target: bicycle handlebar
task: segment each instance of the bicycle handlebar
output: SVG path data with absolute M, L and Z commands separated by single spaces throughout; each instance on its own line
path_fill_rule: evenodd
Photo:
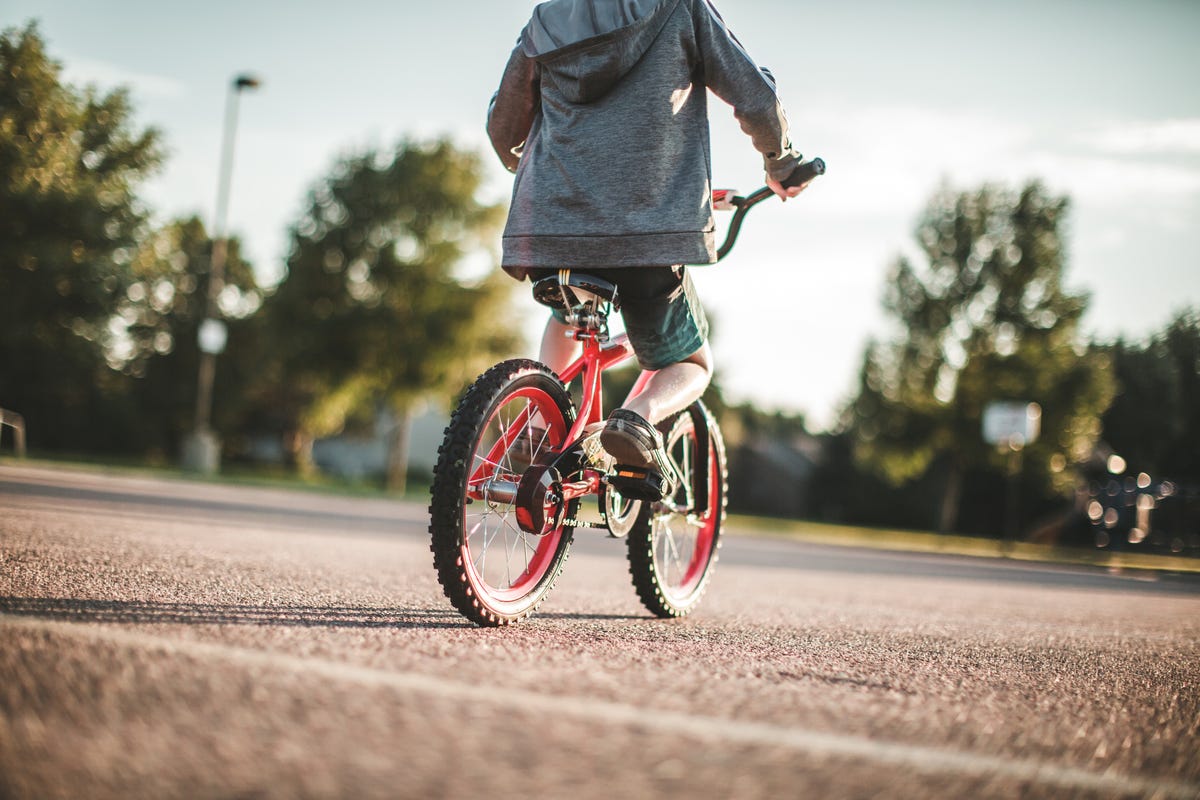
M 783 187 L 789 187 L 798 186 L 824 174 L 826 169 L 826 165 L 822 158 L 817 157 L 809 161 L 803 161 L 799 163 L 792 173 L 786 180 L 782 181 Z
M 746 197 L 734 197 L 730 202 L 736 208 L 724 242 L 717 252 L 717 261 L 723 259 L 732 249 L 738 236 L 743 219 L 750 208 L 774 195 L 773 190 L 768 187 L 763 187 Z M 800 162 L 789 177 L 780 183 L 786 188 L 803 185 L 826 172 L 825 162 L 820 157 Z

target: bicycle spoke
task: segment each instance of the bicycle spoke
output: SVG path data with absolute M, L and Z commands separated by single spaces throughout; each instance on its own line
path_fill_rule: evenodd
M 669 575 L 670 569 L 670 564 L 667 556 L 669 532 L 667 524 L 664 519 L 659 526 L 659 531 L 654 542 L 653 557 L 660 567 L 664 584 L 669 587 L 671 583 Z
M 476 569 L 480 575 L 484 575 L 486 570 L 486 564 L 489 540 L 487 527 L 485 524 L 483 532 L 483 543 L 480 549 L 479 555 L 475 562 Z
M 503 526 L 502 520 L 490 511 L 481 521 L 482 528 L 481 535 L 477 537 L 476 546 L 470 548 L 473 556 L 473 561 L 481 575 L 486 574 L 488 559 L 488 553 L 492 550 L 493 545 Z
M 498 429 L 498 442 L 503 442 L 505 435 L 508 431 L 510 424 L 509 420 L 505 414 L 508 409 L 507 405 L 500 407 L 495 417 Z M 500 458 L 502 467 L 507 469 L 512 472 L 510 448 L 506 448 Z
M 469 548 L 473 555 L 472 561 L 478 574 L 489 584 L 500 590 L 511 588 L 519 579 L 528 574 L 532 558 L 537 549 L 531 542 L 531 537 L 514 523 L 512 513 L 513 505 L 509 504 L 501 510 L 490 509 L 477 515 L 479 519 L 467 531 L 468 542 L 475 541 L 478 545 Z M 493 573 L 502 571 L 503 575 L 491 575 L 488 571 L 488 553 L 493 550 L 497 551 L 490 559 Z M 492 584 L 493 579 L 498 577 L 503 581 L 498 585 Z M 514 567 L 519 567 L 519 572 L 514 576 Z
M 506 554 L 510 562 L 516 554 L 518 546 L 524 544 L 526 533 L 522 530 L 518 527 L 512 527 L 515 537 L 512 547 L 506 549 Z
M 471 538 L 478 532 L 480 527 L 486 523 L 486 519 L 490 512 L 490 510 L 479 515 L 479 521 L 472 527 L 468 530 L 465 537 L 468 544 L 469 545 Z
M 534 428 L 531 421 L 531 425 L 529 429 L 530 434 L 531 452 L 535 457 L 541 454 L 547 442 L 550 432 L 549 427 L 543 419 L 542 424 L 542 434 L 536 445 L 533 444 L 533 434 Z
M 477 461 L 482 462 L 482 465 L 489 466 L 498 469 L 502 468 L 502 464 L 489 460 L 484 455 L 475 454 L 474 457 Z
M 675 513 L 661 515 L 655 519 L 652 554 L 662 573 L 663 585 L 668 588 L 676 588 L 683 585 L 689 574 L 699 541 L 700 527 L 685 516 Z
M 519 478 L 522 472 L 514 462 L 519 458 L 523 461 L 527 454 L 531 462 L 551 447 L 549 424 L 545 422 L 541 409 L 527 399 L 516 399 L 497 408 L 493 418 L 495 440 L 490 447 L 481 442 L 480 451 L 475 454 L 476 469 L 491 468 L 493 472 L 507 472 Z M 490 508 L 485 517 L 494 517 L 495 526 L 485 525 L 481 552 L 475 560 L 477 570 L 486 583 L 498 580 L 497 589 L 504 590 L 511 588 L 527 576 L 538 550 L 538 541 L 514 523 L 512 515 L 515 506 L 511 503 L 502 509 Z M 495 453 L 497 443 L 510 442 L 498 456 L 498 461 L 490 459 L 484 453 Z M 489 560 L 485 551 L 498 550 Z M 487 572 L 489 562 L 493 575 Z
M 505 557 L 503 566 L 505 572 L 506 584 L 499 588 L 508 588 L 512 586 L 513 582 L 511 572 L 511 558 L 508 557 L 509 553 L 509 534 L 507 526 L 502 526 L 504 542 L 504 549 Z
M 530 549 L 527 537 L 524 531 L 516 530 L 516 540 L 512 548 L 508 553 L 508 563 L 511 563 L 517 556 L 517 548 L 521 547 L 524 558 L 524 564 L 518 577 L 522 577 L 527 573 L 530 561 L 529 554 Z M 510 578 L 510 586 L 512 582 Z
M 685 435 L 677 445 L 680 449 L 680 455 L 678 459 L 672 458 L 681 480 L 680 489 L 684 494 L 683 505 L 687 508 L 693 508 L 694 502 L 692 480 L 692 449 L 690 445 L 690 439 Z

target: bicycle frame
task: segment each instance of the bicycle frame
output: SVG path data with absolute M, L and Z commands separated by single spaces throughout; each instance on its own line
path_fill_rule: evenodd
M 564 370 L 560 377 L 564 384 L 568 384 L 582 374 L 583 378 L 583 392 L 578 416 L 568 436 L 569 441 L 577 441 L 586 427 L 603 419 L 601 375 L 604 371 L 633 357 L 634 352 L 626 334 L 619 334 L 606 344 L 601 342 L 597 333 L 581 332 L 576 335 L 583 343 L 583 353 Z M 640 392 L 652 373 L 643 370 L 630 393 L 630 398 Z
M 602 376 L 603 372 L 626 361 L 635 355 L 627 335 L 621 334 L 604 343 L 599 331 L 581 330 L 574 334 L 583 346 L 582 354 L 559 375 L 564 384 L 569 384 L 577 377 L 582 376 L 582 396 L 577 416 L 566 438 L 566 444 L 562 452 L 567 452 L 585 438 L 587 426 L 601 422 L 604 418 Z M 594 468 L 584 467 L 582 480 L 562 484 L 562 503 L 599 493 L 603 474 Z M 630 392 L 630 398 L 643 390 L 652 372 L 642 371 Z

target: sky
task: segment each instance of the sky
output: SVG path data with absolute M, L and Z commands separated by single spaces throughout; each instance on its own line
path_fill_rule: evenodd
M 1049 0 L 804 3 L 793 0 L 715 0 L 726 21 L 756 61 L 775 73 L 798 150 L 827 160 L 829 173 L 793 202 L 762 204 L 749 216 L 736 249 L 726 262 L 692 271 L 714 325 L 713 344 L 721 384 L 732 399 L 805 414 L 814 430 L 828 428 L 854 391 L 865 344 L 896 333 L 880 305 L 888 270 L 899 254 L 914 255 L 913 230 L 923 206 L 941 185 L 967 191 L 989 181 L 1015 187 L 1035 178 L 1069 198 L 1067 286 L 1091 295 L 1084 331 L 1090 338 L 1142 340 L 1187 307 L 1200 308 L 1200 53 L 1200 4 L 1192 0 Z M 512 181 L 492 156 L 483 128 L 486 108 L 513 45 L 535 3 L 518 0 L 279 2 L 214 0 L 204 4 L 137 0 L 0 0 L 0 28 L 35 20 L 69 83 L 130 87 L 138 123 L 162 130 L 169 159 L 142 194 L 160 221 L 194 212 L 213 225 L 226 88 L 237 73 L 254 72 L 264 85 L 241 99 L 228 226 L 264 280 L 278 279 L 286 253 L 288 228 L 303 209 L 307 192 L 341 156 L 370 147 L 387 149 L 403 137 L 448 136 L 489 156 L 488 200 L 506 201 Z M 761 161 L 720 101 L 711 102 L 714 184 L 751 192 L 762 184 Z M 524 292 L 518 304 L 533 354 L 542 313 Z

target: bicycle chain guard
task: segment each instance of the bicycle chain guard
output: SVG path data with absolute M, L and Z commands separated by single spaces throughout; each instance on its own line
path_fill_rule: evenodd
M 552 465 L 538 465 L 534 464 L 524 473 L 518 486 L 516 498 L 516 516 L 519 525 L 525 532 L 536 535 L 544 535 L 555 529 L 561 521 L 565 507 L 561 490 L 561 476 Z
M 563 495 L 563 475 L 570 476 L 580 470 L 583 453 L 578 445 L 560 454 L 550 454 L 549 463 L 536 461 L 524 472 L 518 485 L 516 496 L 516 517 L 520 528 L 527 533 L 542 536 L 550 533 L 563 524 L 567 505 Z

